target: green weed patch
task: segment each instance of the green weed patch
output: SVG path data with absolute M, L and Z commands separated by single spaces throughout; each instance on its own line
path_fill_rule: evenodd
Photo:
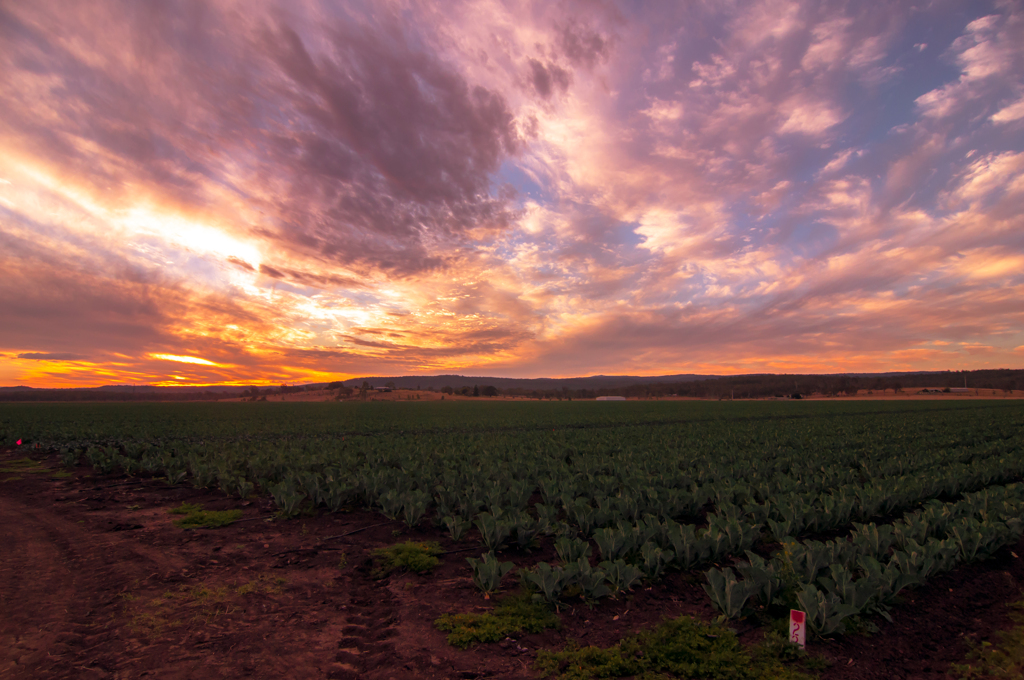
M 209 623 L 218 617 L 230 613 L 240 606 L 247 596 L 268 596 L 281 594 L 285 579 L 260 575 L 255 580 L 239 583 L 214 585 L 202 583 L 190 586 L 182 585 L 176 590 L 165 591 L 161 596 L 144 602 L 131 593 L 123 593 L 119 596 L 125 603 L 124 608 L 126 612 L 134 612 L 129 624 L 129 630 L 150 637 L 156 637 L 186 624 Z
M 277 595 L 283 593 L 282 586 L 286 584 L 287 580 L 281 577 L 272 578 L 264 575 L 259 575 L 256 580 L 244 583 L 235 587 L 235 592 L 240 595 Z
M 547 603 L 534 601 L 529 593 L 519 595 L 507 597 L 500 600 L 492 612 L 474 613 L 446 614 L 435 621 L 435 626 L 440 630 L 448 633 L 448 642 L 453 646 L 464 649 L 475 643 L 497 642 L 510 636 L 525 633 L 537 633 L 550 628 L 558 628 L 560 621 Z
M 1007 630 L 997 632 L 995 642 L 983 642 L 969 652 L 966 664 L 957 664 L 952 666 L 950 674 L 965 680 L 975 680 L 986 678 L 1005 680 L 1019 680 L 1024 677 L 1024 600 L 1011 605 L 1015 610 L 1011 615 L 1014 626 Z
M 186 503 L 182 503 L 182 505 L 178 507 L 169 509 L 167 513 L 178 515 L 187 515 L 202 511 L 202 506 L 198 504 Z
M 169 514 L 183 515 L 183 517 L 174 521 L 174 526 L 181 528 L 216 528 L 226 526 L 240 520 L 243 511 L 236 509 L 221 511 L 208 511 L 203 509 L 201 505 L 184 503 L 182 506 L 168 510 Z
M 443 551 L 437 542 L 423 542 L 407 541 L 384 548 L 374 549 L 373 556 L 375 565 L 372 574 L 375 578 L 382 578 L 397 570 L 404 570 L 419 573 L 424 573 L 429 571 L 439 564 L 440 560 L 436 556 Z
M 705 624 L 686 617 L 663 622 L 654 628 L 623 639 L 619 644 L 608 648 L 570 646 L 560 652 L 539 651 L 535 667 L 545 678 L 554 676 L 562 680 L 633 676 L 651 680 L 668 675 L 686 678 L 701 678 L 707 680 L 800 680 L 812 677 L 784 664 L 776 652 L 760 645 L 748 649 L 743 646 L 732 631 L 723 626 Z
M 38 474 L 51 472 L 51 469 L 43 466 L 38 462 L 27 457 L 20 459 L 12 460 L 5 463 L 0 468 L 0 473 L 17 474 Z

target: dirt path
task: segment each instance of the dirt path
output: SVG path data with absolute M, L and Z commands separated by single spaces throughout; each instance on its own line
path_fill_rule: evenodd
M 42 516 L 14 500 L 0 496 L 0 543 L 4 548 L 0 555 L 0 580 L 4 585 L 0 597 L 0 675 L 13 677 L 19 669 L 30 668 L 46 669 L 54 662 L 54 654 L 62 658 L 73 650 L 67 643 L 86 644 L 86 635 L 96 635 L 88 620 L 91 604 L 75 598 L 76 582 L 83 578 L 82 561 L 71 549 L 65 537 L 72 530 L 61 520 L 48 514 Z M 84 571 L 91 572 L 102 565 L 90 564 Z
M 472 670 L 486 665 L 479 654 L 453 651 L 430 623 L 447 609 L 445 592 L 425 606 L 412 595 L 427 582 L 425 577 L 402 575 L 379 581 L 369 577 L 371 549 L 396 542 L 397 522 L 311 549 L 323 537 L 382 523 L 379 516 L 363 512 L 276 522 L 267 501 L 242 502 L 210 491 L 168 486 L 157 480 L 132 481 L 94 477 L 83 468 L 67 479 L 52 476 L 60 472 L 51 459 L 45 472 L 0 473 L 0 678 L 312 678 L 367 679 L 517 677 L 521 662 L 493 665 L 485 673 Z M 168 510 L 184 502 L 199 503 L 212 510 L 242 508 L 245 521 L 220 529 L 183 530 L 173 526 Z M 473 592 L 467 576 L 456 579 L 466 592 Z M 0 451 L 0 468 L 15 456 Z

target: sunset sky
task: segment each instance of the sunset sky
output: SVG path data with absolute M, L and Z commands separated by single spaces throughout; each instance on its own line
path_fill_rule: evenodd
M 300 383 L 367 375 L 451 373 L 519 377 L 621 374 L 887 371 L 1022 367 L 1024 358 L 1024 2 L 797 2 L 305 1 L 37 1 L 0 3 L 0 384 L 43 387 L 118 384 Z

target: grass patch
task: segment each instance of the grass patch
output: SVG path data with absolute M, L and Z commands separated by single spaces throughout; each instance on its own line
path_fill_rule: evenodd
M 128 625 L 129 630 L 137 634 L 152 638 L 161 636 L 166 630 L 180 626 L 182 622 L 178 620 L 170 619 L 161 611 L 143 611 L 133 616 Z M 150 604 L 154 607 L 159 607 L 159 600 Z
M 26 457 L 21 459 L 12 460 L 5 463 L 0 469 L 0 473 L 17 474 L 32 474 L 47 473 L 52 472 L 50 468 L 43 467 L 39 462 Z
M 0 482 L 6 482 L 19 481 L 24 479 L 23 477 L 15 476 L 16 477 L 11 477 L 0 480 Z
M 277 595 L 283 593 L 282 586 L 288 582 L 283 577 L 272 578 L 268 576 L 260 575 L 255 581 L 247 582 L 235 587 L 235 592 L 240 595 L 258 594 L 267 595 Z
M 60 471 L 53 473 L 52 478 L 57 479 L 63 479 L 73 477 L 74 473 L 67 471 Z
M 133 595 L 124 592 L 118 596 L 125 601 L 125 611 L 131 610 L 135 612 L 129 623 L 129 630 L 151 637 L 155 637 L 180 626 L 188 624 L 209 624 L 220 616 L 231 614 L 243 604 L 247 596 L 268 596 L 281 594 L 286 579 L 260 575 L 253 581 L 215 585 L 202 583 L 193 585 L 182 585 L 176 590 L 165 591 L 160 597 L 144 602 Z
M 168 509 L 168 514 L 183 515 L 187 515 L 202 511 L 202 506 L 198 504 L 188 503 L 184 503 L 179 507 Z
M 374 567 L 372 574 L 374 578 L 382 578 L 397 570 L 404 570 L 419 573 L 428 572 L 441 562 L 436 556 L 443 551 L 437 542 L 423 542 L 407 541 L 384 548 L 380 548 L 373 551 Z
M 182 598 L 197 604 L 211 606 L 227 602 L 233 594 L 231 589 L 227 586 L 211 587 L 204 584 L 200 584 L 184 590 L 182 593 Z
M 1014 610 L 1010 617 L 1014 625 L 1009 629 L 996 632 L 996 642 L 983 642 L 976 646 L 967 654 L 967 664 L 953 664 L 949 673 L 964 680 L 976 680 L 982 678 L 990 678 L 1006 680 L 1019 680 L 1024 677 L 1024 600 L 1010 605 Z
M 496 642 L 512 635 L 523 633 L 537 633 L 549 628 L 557 628 L 560 624 L 558 617 L 546 603 L 534 601 L 528 592 L 519 595 L 502 598 L 491 613 L 474 613 L 446 614 L 436 620 L 435 625 L 439 630 L 450 633 L 447 638 L 449 644 L 464 649 L 475 643 L 483 643 Z
M 656 627 L 623 639 L 619 644 L 608 648 L 569 646 L 562 652 L 539 651 L 535 667 L 544 678 L 554 676 L 562 680 L 582 680 L 597 677 L 616 677 L 635 676 L 644 680 L 673 676 L 711 680 L 799 680 L 813 677 L 785 665 L 780 651 L 763 644 L 745 648 L 732 631 L 722 625 L 710 625 L 685 617 L 666 621 Z
M 236 509 L 221 511 L 207 511 L 203 510 L 188 515 L 173 522 L 174 525 L 180 528 L 197 528 L 201 527 L 210 528 L 216 528 L 229 525 L 241 519 L 243 511 Z
M 226 526 L 239 520 L 242 515 L 242 511 L 238 509 L 219 511 L 208 511 L 203 509 L 201 505 L 184 503 L 179 507 L 168 510 L 169 514 L 184 515 L 179 519 L 173 521 L 174 526 L 181 528 L 216 528 Z

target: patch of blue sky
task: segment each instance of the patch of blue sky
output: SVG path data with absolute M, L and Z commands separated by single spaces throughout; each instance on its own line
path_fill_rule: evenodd
M 821 221 L 804 219 L 793 223 L 786 228 L 781 242 L 790 253 L 796 256 L 807 259 L 815 259 L 823 256 L 830 252 L 839 242 L 839 232 L 836 227 Z
M 517 191 L 517 202 L 521 205 L 530 200 L 540 204 L 550 203 L 554 198 L 548 189 L 537 181 L 514 160 L 507 159 L 500 166 L 491 183 L 491 190 L 492 194 L 498 193 L 504 185 L 510 185 Z
M 175 272 L 175 276 L 181 276 L 190 282 L 197 282 L 212 289 L 226 289 L 231 287 L 231 281 L 224 276 L 224 265 L 220 258 L 200 255 L 185 249 L 169 247 L 157 241 L 147 239 L 148 243 L 135 242 L 135 251 L 149 260 L 152 264 L 161 269 Z
M 882 142 L 890 131 L 915 122 L 920 116 L 920 109 L 915 100 L 925 94 L 957 80 L 961 74 L 961 67 L 950 49 L 955 40 L 961 36 L 970 22 L 989 14 L 995 9 L 991 2 L 965 4 L 955 8 L 944 8 L 941 13 L 918 15 L 917 20 L 910 22 L 889 51 L 890 60 L 887 65 L 900 70 L 877 85 L 863 85 L 850 94 L 861 104 L 865 96 L 875 101 L 875 106 L 857 106 L 857 112 L 852 118 L 859 136 L 868 142 Z
M 382 305 L 382 297 L 371 291 L 365 290 L 350 290 L 345 292 L 346 299 L 350 304 L 350 306 L 366 309 L 378 307 Z

